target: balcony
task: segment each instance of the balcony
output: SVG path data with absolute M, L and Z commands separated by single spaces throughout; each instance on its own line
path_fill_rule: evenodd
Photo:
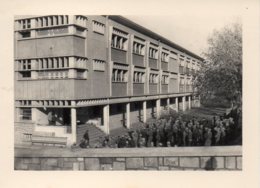
M 112 96 L 126 96 L 127 94 L 127 83 L 125 82 L 112 82 Z
M 133 83 L 133 95 L 143 95 L 144 93 L 144 83 Z
M 133 60 L 133 65 L 140 66 L 142 66 L 143 68 L 144 64 L 144 56 L 142 55 L 137 54 L 133 53 L 133 58 L 132 62 Z
M 127 64 L 126 57 L 127 52 L 123 50 L 111 47 L 111 57 L 112 61 L 120 63 L 124 63 Z
M 158 68 L 157 63 L 157 59 L 151 58 L 149 58 L 149 67 L 155 69 L 157 69 Z

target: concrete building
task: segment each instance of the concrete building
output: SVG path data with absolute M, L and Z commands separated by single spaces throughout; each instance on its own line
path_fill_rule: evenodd
M 15 91 L 15 131 L 16 143 L 20 142 L 21 135 L 31 134 L 39 132 L 67 138 L 67 145 L 77 142 L 90 122 L 107 134 L 112 130 L 122 127 L 131 128 L 131 123 L 140 121 L 146 122 L 148 118 L 158 118 L 162 109 L 172 109 L 185 111 L 195 105 L 199 105 L 199 101 L 195 99 L 192 87 L 192 72 L 196 72 L 200 67 L 203 59 L 197 55 L 159 35 L 121 16 L 45 15 L 47 16 L 19 16 L 14 19 L 14 43 Z

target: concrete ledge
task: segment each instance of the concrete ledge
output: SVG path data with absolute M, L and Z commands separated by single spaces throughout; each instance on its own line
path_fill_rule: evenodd
M 242 170 L 242 146 L 229 146 L 227 147 L 196 147 L 162 148 L 135 148 L 111 149 L 107 148 L 97 149 L 84 149 L 52 148 L 48 147 L 42 148 L 37 147 L 29 148 L 16 148 L 15 153 L 14 164 L 15 170 L 154 170 L 231 170 Z
M 170 157 L 174 156 L 179 157 L 179 156 L 186 157 L 196 157 L 196 156 L 200 157 L 207 156 L 207 157 L 214 156 L 214 157 L 221 156 L 230 156 L 228 157 L 237 156 L 242 156 L 242 146 L 218 146 L 214 147 L 212 146 L 210 147 L 182 147 L 160 148 L 122 148 L 118 149 L 112 148 L 90 149 L 80 149 L 58 148 L 53 148 L 49 147 L 43 148 L 15 148 L 15 157 L 58 157 L 56 158 L 63 157 Z

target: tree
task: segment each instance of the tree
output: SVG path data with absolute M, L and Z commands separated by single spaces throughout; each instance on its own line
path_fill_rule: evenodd
M 230 106 L 237 105 L 235 106 L 241 107 L 242 103 L 242 27 L 241 23 L 235 23 L 230 25 L 229 25 L 218 31 L 215 30 L 208 40 L 208 48 L 204 55 L 206 60 L 204 62 L 201 69 L 194 77 L 195 78 L 194 82 L 196 86 L 201 97 L 202 102 L 209 99 L 220 99 L 224 100 L 228 102 Z

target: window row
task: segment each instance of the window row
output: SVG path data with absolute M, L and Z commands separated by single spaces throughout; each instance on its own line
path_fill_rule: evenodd
M 105 61 L 101 60 L 94 59 L 93 62 L 93 70 L 100 71 L 105 71 Z
M 48 16 L 36 18 L 36 27 L 46 27 L 53 26 L 64 25 L 69 23 L 69 19 L 68 15 L 57 15 L 53 16 Z
M 127 80 L 127 70 L 117 69 L 113 69 L 112 74 L 112 82 L 127 82 L 128 78 Z
M 74 73 L 73 71 L 69 77 L 69 70 L 49 70 L 47 71 L 39 71 L 35 72 L 36 76 L 33 78 L 38 79 L 60 79 L 69 78 L 83 79 L 87 79 L 87 71 L 85 70 L 76 70 Z M 23 79 L 28 78 L 26 79 L 32 78 L 32 72 L 30 71 L 22 71 L 24 72 L 19 72 L 19 79 Z
M 133 82 L 136 83 L 144 83 L 145 81 L 145 73 L 143 72 L 134 71 Z
M 69 57 L 59 57 L 55 58 L 46 58 L 40 59 L 38 60 L 40 69 L 44 69 L 61 68 L 65 68 L 69 67 Z
M 105 25 L 102 23 L 95 21 L 93 21 L 93 31 L 98 32 L 96 33 L 104 34 L 105 32 Z
M 85 37 L 85 31 L 86 29 L 75 26 L 70 26 L 75 28 L 71 33 L 69 30 L 69 26 L 66 26 L 64 27 L 52 28 L 48 28 L 38 29 L 35 36 L 38 37 L 47 37 L 63 35 L 68 34 L 74 34 L 79 35 Z M 30 30 L 26 30 L 24 31 L 19 31 L 19 38 L 31 38 L 32 36 L 32 31 Z

